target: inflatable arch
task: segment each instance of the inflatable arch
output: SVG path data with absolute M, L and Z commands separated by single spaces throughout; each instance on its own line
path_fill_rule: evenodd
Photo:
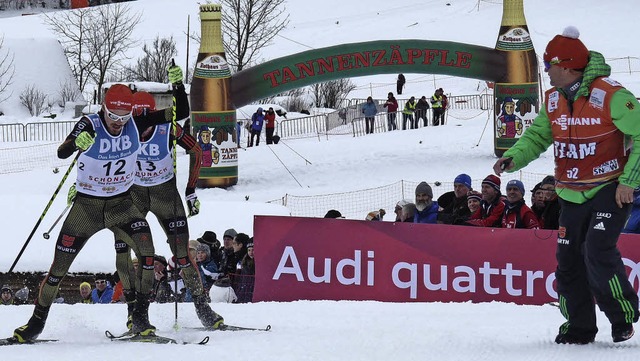
M 536 116 L 539 108 L 539 92 L 537 60 L 524 15 L 523 0 L 504 0 L 502 21 L 495 48 L 454 42 L 413 39 L 407 40 L 381 40 L 339 45 L 307 51 L 272 60 L 244 70 L 232 75 L 225 58 L 221 34 L 221 9 L 219 5 L 201 5 L 202 41 L 192 85 L 191 100 L 192 115 L 191 122 L 204 153 L 198 187 L 230 186 L 237 183 L 239 132 L 234 110 L 261 99 L 293 89 L 331 80 L 381 74 L 414 73 L 448 75 L 494 82 L 494 153 L 499 157 L 516 142 Z
M 346 44 L 312 50 L 272 60 L 234 74 L 231 78 L 231 97 L 236 108 L 269 96 L 317 83 L 343 78 L 348 78 L 379 74 L 417 73 L 449 75 L 497 82 L 506 81 L 507 70 L 504 52 L 491 48 L 453 42 L 421 40 L 382 40 L 366 42 Z

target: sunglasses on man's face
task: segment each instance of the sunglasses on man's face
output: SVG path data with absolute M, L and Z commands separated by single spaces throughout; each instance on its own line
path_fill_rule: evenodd
M 107 116 L 110 120 L 115 122 L 124 123 L 128 122 L 131 118 L 132 116 L 132 112 L 127 113 L 129 114 L 123 115 L 122 116 L 111 112 L 105 107 L 105 112 Z
M 107 282 L 104 280 L 99 280 L 94 282 L 96 283 L 94 284 L 104 284 Z
M 551 67 L 552 65 L 556 65 L 566 61 L 569 61 L 573 59 L 553 59 L 550 61 L 543 61 L 544 67 L 545 67 L 545 71 L 548 71 Z

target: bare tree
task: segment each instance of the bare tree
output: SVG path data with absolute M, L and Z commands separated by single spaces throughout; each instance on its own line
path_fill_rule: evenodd
M 12 94 L 12 92 L 6 93 L 8 91 L 8 87 L 13 83 L 13 78 L 15 74 L 15 68 L 13 64 L 14 58 L 13 54 L 10 54 L 9 50 L 3 48 L 4 42 L 4 36 L 0 36 L 0 103 L 8 99 Z
M 228 62 L 233 69 L 238 71 L 257 62 L 261 48 L 271 44 L 274 37 L 289 24 L 289 17 L 284 6 L 285 0 L 220 0 L 223 7 L 222 24 L 222 30 L 226 41 L 224 46 Z
M 94 15 L 93 10 L 88 8 L 84 8 L 71 11 L 61 11 L 49 14 L 44 12 L 45 23 L 57 34 L 66 56 L 70 64 L 72 72 L 78 84 L 80 91 L 84 92 L 86 86 L 90 78 L 94 61 L 95 54 L 87 52 L 87 39 L 90 35 L 87 30 L 93 21 Z
M 47 101 L 47 97 L 44 92 L 38 89 L 33 84 L 26 87 L 20 95 L 19 97 L 21 104 L 25 106 L 28 109 L 31 116 L 38 116 L 46 109 L 45 104 Z
M 141 13 L 132 13 L 128 5 L 116 4 L 114 5 L 80 9 L 45 14 L 45 21 L 58 36 L 80 89 L 83 93 L 89 82 L 94 82 L 100 90 L 109 71 L 113 71 L 122 66 L 121 62 L 125 57 L 125 52 L 130 48 L 136 45 L 137 41 L 131 38 L 132 31 L 140 21 Z
M 157 82 L 163 82 L 167 81 L 167 68 L 170 63 L 171 59 L 177 55 L 176 43 L 172 36 L 169 38 L 161 38 L 157 36 L 150 47 L 147 43 L 143 47 L 144 55 L 138 59 L 135 66 L 126 66 L 126 69 L 129 73 L 130 80 Z
M 324 100 L 321 94 L 322 90 L 322 83 L 315 83 L 310 86 L 309 86 L 313 101 L 313 104 L 317 107 L 322 107 L 324 106 L 323 101 L 324 103 Z
M 357 87 L 349 78 L 333 80 L 327 82 L 314 84 L 311 88 L 315 104 L 319 107 L 321 106 L 331 108 L 337 108 L 340 103 L 347 97 L 349 93 Z
M 305 95 L 306 91 L 305 88 L 298 88 L 287 91 L 284 95 L 284 99 L 277 103 L 281 106 L 289 111 L 300 112 L 300 111 L 309 109 L 309 102 L 306 100 Z
M 70 80 L 68 80 L 60 85 L 58 94 L 59 98 L 59 102 L 58 105 L 63 108 L 67 102 L 82 99 L 82 97 L 77 88 L 75 83 Z
M 93 35 L 88 37 L 87 42 L 88 47 L 87 52 L 95 54 L 91 76 L 92 80 L 96 83 L 98 89 L 101 89 L 108 72 L 112 69 L 122 67 L 122 60 L 126 59 L 126 51 L 135 46 L 138 42 L 131 37 L 134 29 L 140 21 L 141 17 L 140 13 L 131 13 L 131 8 L 127 5 L 123 5 L 119 3 L 114 5 L 97 7 L 95 20 L 90 26 L 89 33 Z M 100 103 L 102 94 L 98 94 L 98 100 Z

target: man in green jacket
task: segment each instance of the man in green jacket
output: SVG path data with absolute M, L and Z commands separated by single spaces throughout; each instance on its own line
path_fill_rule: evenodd
M 569 26 L 562 34 L 553 38 L 547 46 L 544 56 L 545 70 L 549 75 L 552 88 L 545 93 L 544 105 L 539 114 L 517 143 L 494 164 L 495 173 L 518 171 L 535 159 L 550 146 L 554 146 L 556 189 L 561 204 L 556 255 L 558 264 L 556 274 L 560 309 L 567 321 L 561 325 L 555 342 L 561 344 L 587 344 L 593 342 L 597 331 L 594 299 L 611 323 L 613 342 L 627 341 L 634 335 L 633 323 L 638 321 L 638 297 L 627 277 L 617 244 L 618 237 L 626 221 L 633 198 L 633 190 L 640 185 L 640 147 L 629 148 L 629 140 L 640 143 L 640 105 L 634 95 L 610 77 L 611 69 L 601 54 L 588 50 L 580 40 L 578 29 Z

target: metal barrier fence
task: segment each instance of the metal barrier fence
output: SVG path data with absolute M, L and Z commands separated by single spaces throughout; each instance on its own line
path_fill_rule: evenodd
M 329 113 L 292 119 L 277 120 L 276 133 L 283 139 L 295 139 L 315 137 L 327 137 L 333 135 L 347 135 L 358 136 L 365 135 L 365 124 L 360 105 L 367 100 L 363 98 L 354 98 L 345 103 L 345 107 Z M 444 114 L 449 115 L 450 111 L 467 110 L 473 110 L 480 111 L 480 113 L 473 113 L 475 117 L 492 108 L 493 98 L 492 94 L 480 94 L 478 95 L 470 95 L 450 96 L 448 111 Z M 374 99 L 378 109 L 378 113 L 375 118 L 374 133 L 387 132 L 387 111 L 382 105 L 386 100 Z M 398 129 L 402 129 L 403 118 L 402 113 L 405 104 L 408 99 L 398 99 L 399 106 L 396 116 L 396 124 Z M 418 125 L 419 128 L 432 124 L 432 110 L 427 110 L 427 124 L 421 119 Z M 249 123 L 251 119 L 237 119 Z M 457 117 L 457 119 L 469 119 L 467 117 Z
M 24 125 L 17 123 L 12 123 L 10 124 L 4 124 L 0 125 L 0 141 L 5 142 L 13 142 L 24 141 Z
M 10 142 L 39 141 L 63 141 L 71 131 L 76 123 L 76 121 L 59 121 L 57 122 L 43 122 L 22 124 L 18 123 L 4 124 L 0 124 L 0 141 L 5 143 Z
M 64 121 L 60 122 L 53 122 L 31 123 L 25 124 L 25 139 L 36 141 L 62 141 L 69 135 L 77 122 L 75 121 Z
M 349 101 L 346 107 L 336 111 L 324 114 L 291 119 L 278 120 L 277 133 L 282 139 L 288 139 L 350 134 L 357 136 L 365 134 L 358 123 L 364 122 L 361 111 L 360 104 L 365 103 L 366 99 L 353 98 Z M 77 121 L 56 121 L 50 122 L 0 124 L 0 142 L 45 141 L 63 141 L 71 131 Z M 449 97 L 450 110 L 464 110 L 468 109 L 483 110 L 490 109 L 492 102 L 492 96 L 485 94 L 477 95 L 462 95 Z M 385 100 L 381 99 L 375 99 L 380 114 L 376 118 L 376 130 L 385 131 L 386 127 L 379 126 L 380 118 L 386 115 L 386 110 L 382 106 Z M 398 99 L 399 107 L 396 123 L 402 125 L 402 115 L 401 110 L 408 99 Z M 428 111 L 428 117 L 431 117 L 431 111 Z M 386 125 L 386 119 L 382 122 Z

